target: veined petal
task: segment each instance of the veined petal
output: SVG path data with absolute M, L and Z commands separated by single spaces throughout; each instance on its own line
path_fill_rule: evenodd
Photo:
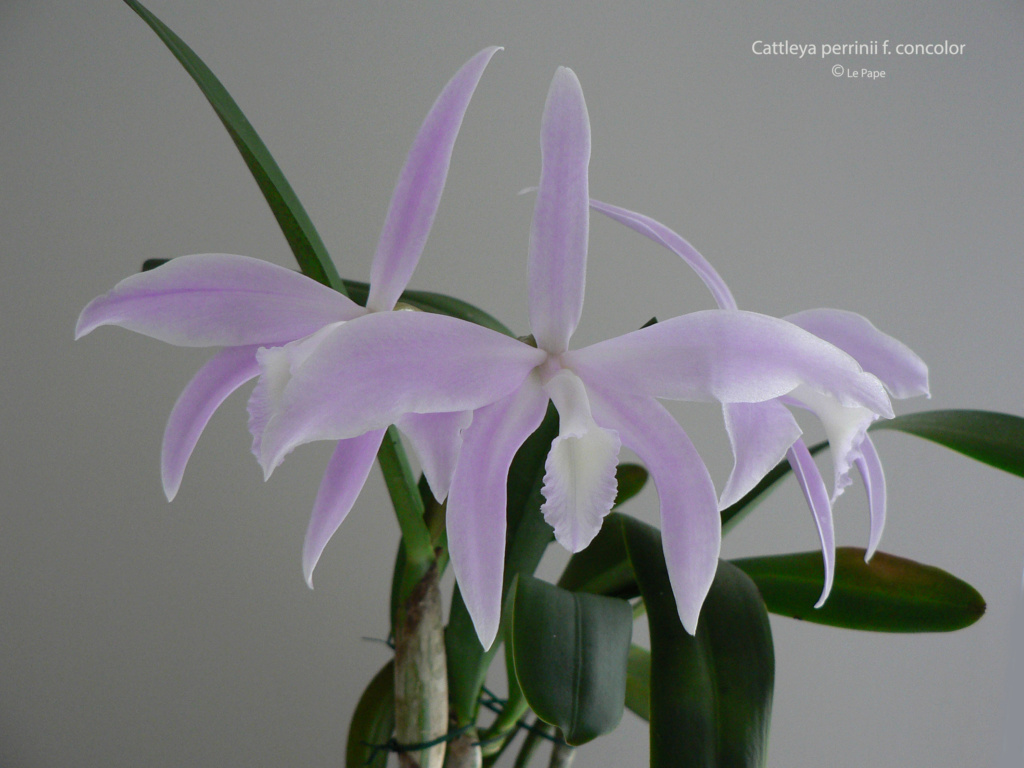
M 878 418 L 878 414 L 865 407 L 847 407 L 840 404 L 834 399 L 801 385 L 783 400 L 809 409 L 820 419 L 825 429 L 832 455 L 835 474 L 832 497 L 833 503 L 851 482 L 849 473 L 855 459 L 861 455 L 861 445 L 866 436 L 866 431 L 872 422 Z
M 228 254 L 200 254 L 176 258 L 155 269 L 133 275 L 123 280 L 107 293 L 96 298 L 83 309 L 76 326 L 76 339 L 103 325 L 115 325 L 179 346 L 234 346 L 285 343 L 309 334 L 329 323 L 362 315 L 365 310 L 341 294 L 301 274 L 258 259 Z
M 172 409 L 163 438 L 161 464 L 163 486 L 168 500 L 173 500 L 179 488 L 187 462 L 203 430 L 215 411 L 230 394 L 259 373 L 255 346 L 230 347 L 219 352 L 202 367 L 184 389 Z
M 645 236 L 673 252 L 694 270 L 710 291 L 720 309 L 737 309 L 737 305 L 726 283 L 708 261 L 687 241 L 668 227 L 645 215 L 590 198 L 590 207 L 597 211 Z
M 552 443 L 547 459 L 542 491 L 545 501 L 541 509 L 545 519 L 554 529 L 556 540 L 569 551 L 575 553 L 585 548 L 599 532 L 604 518 L 614 504 L 617 488 L 615 471 L 621 441 L 615 431 L 599 427 L 594 421 L 583 382 L 572 371 L 562 370 L 549 380 L 544 387 L 559 412 L 559 434 Z
M 838 347 L 855 358 L 864 370 L 878 377 L 893 397 L 902 399 L 924 394 L 929 396 L 928 369 L 924 361 L 900 341 L 877 329 L 869 320 L 858 314 L 843 310 L 823 308 L 803 311 L 784 318 Z
M 588 384 L 631 394 L 695 401 L 758 402 L 780 397 L 801 385 L 836 399 L 842 405 L 863 406 L 885 417 L 892 417 L 891 404 L 880 381 L 863 371 L 853 358 L 836 347 L 786 321 L 764 315 L 736 310 L 707 310 L 672 318 L 633 332 L 562 355 L 563 364 L 577 372 Z
M 391 311 L 409 281 L 426 243 L 443 191 L 455 142 L 471 98 L 486 66 L 500 47 L 490 47 L 481 51 L 468 61 L 447 84 L 430 110 L 416 137 L 393 193 L 371 270 L 371 278 L 367 306 L 373 311 Z
M 452 413 L 408 413 L 400 416 L 395 423 L 407 439 L 420 464 L 434 498 L 439 502 L 444 502 L 447 497 L 455 467 L 462 444 L 462 433 L 472 420 L 472 411 Z
M 758 403 L 727 403 L 723 405 L 726 427 L 735 460 L 734 467 L 722 493 L 719 504 L 722 509 L 731 506 L 745 495 L 775 466 L 785 457 L 790 447 L 800 436 L 802 432 L 789 410 L 777 401 L 772 400 Z
M 821 475 L 804 441 L 801 439 L 796 441 L 787 454 L 791 466 L 814 518 L 822 548 L 825 579 L 823 590 L 814 608 L 819 608 L 823 605 L 831 590 L 834 578 L 835 564 L 835 542 L 831 504 Z
M 349 438 L 394 423 L 405 413 L 441 413 L 474 410 L 503 398 L 521 384 L 532 368 L 544 361 L 547 353 L 477 325 L 445 316 L 419 312 L 383 312 L 369 314 L 332 328 L 300 365 L 274 364 L 280 370 L 291 370 L 291 376 L 276 402 L 270 404 L 270 417 L 261 422 L 253 421 L 254 432 L 264 425 L 260 441 L 260 460 L 267 474 L 296 446 L 316 440 Z M 269 375 L 275 351 L 261 351 L 259 356 L 265 375 Z M 266 404 L 257 401 L 255 392 L 249 413 L 256 415 Z
M 460 591 L 481 643 L 486 650 L 492 645 L 500 625 L 506 526 L 507 479 L 511 463 L 518 449 L 543 420 L 548 399 L 535 376 L 530 376 L 513 392 L 501 400 L 475 412 L 470 426 L 466 429 L 447 504 L 446 521 L 449 553 Z
M 339 441 L 323 477 L 314 506 L 303 547 L 302 563 L 304 577 L 309 587 L 313 588 L 312 575 L 316 565 L 327 543 L 346 517 L 363 487 L 374 461 L 385 431 L 381 429 L 369 432 L 357 437 Z
M 542 170 L 531 228 L 528 263 L 531 328 L 540 348 L 556 354 L 564 352 L 581 316 L 583 301 L 588 241 L 589 216 L 588 169 L 590 154 L 590 130 L 588 113 L 579 81 L 571 69 L 559 67 L 549 89 L 542 120 L 541 138 Z
M 671 415 L 655 400 L 599 390 L 586 382 L 594 417 L 598 424 L 617 431 L 624 445 L 635 452 L 650 472 L 659 495 L 663 544 L 670 580 L 682 624 L 689 634 L 695 633 L 701 607 L 715 576 L 721 544 L 721 523 L 714 486 L 704 463 L 687 435 Z
M 886 519 L 886 484 L 882 465 L 870 437 L 866 435 L 860 445 L 860 455 L 853 460 L 863 479 L 868 499 L 870 521 L 868 546 L 865 555 L 865 561 L 870 560 L 879 545 Z

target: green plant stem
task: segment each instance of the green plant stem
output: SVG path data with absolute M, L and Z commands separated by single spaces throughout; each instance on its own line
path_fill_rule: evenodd
M 401 532 L 405 550 L 405 565 L 398 597 L 398 604 L 404 603 L 435 562 L 435 551 L 427 525 L 424 519 L 424 506 L 396 428 L 392 426 L 387 430 L 378 453 L 378 458 Z

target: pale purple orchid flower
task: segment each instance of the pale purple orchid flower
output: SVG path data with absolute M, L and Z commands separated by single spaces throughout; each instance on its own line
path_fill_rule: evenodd
M 76 339 L 103 325 L 116 325 L 180 346 L 226 346 L 202 368 L 182 392 L 172 411 L 164 434 L 161 465 L 164 490 L 170 501 L 177 494 L 187 461 L 215 409 L 235 390 L 258 375 L 257 349 L 291 343 L 366 314 L 393 310 L 418 263 L 440 203 L 455 142 L 470 100 L 490 59 L 501 48 L 489 46 L 470 59 L 446 85 L 419 129 L 394 191 L 371 268 L 371 284 L 365 309 L 345 296 L 299 273 L 254 258 L 224 254 L 205 254 L 179 257 L 152 271 L 133 275 L 87 305 L 78 319 Z M 365 481 L 383 437 L 382 429 L 339 442 L 331 459 L 318 493 L 304 547 L 303 564 L 307 582 L 324 545 L 350 510 Z M 471 413 L 423 414 L 409 413 L 398 420 L 399 427 L 411 442 L 434 494 L 441 500 L 446 497 L 464 427 L 469 423 Z
M 750 312 L 712 310 L 681 316 L 581 349 L 569 351 L 569 342 L 581 315 L 589 228 L 590 122 L 579 83 L 571 69 L 558 69 L 547 96 L 541 129 L 542 167 L 529 245 L 529 314 L 533 340 L 521 341 L 452 318 L 422 313 L 383 313 L 357 318 L 305 342 L 263 351 L 259 357 L 269 389 L 254 392 L 251 410 L 265 415 L 257 421 L 261 463 L 269 473 L 296 446 L 320 439 L 351 439 L 382 428 L 409 413 L 440 413 L 472 410 L 447 500 L 448 547 L 462 595 L 483 646 L 492 645 L 500 624 L 505 534 L 506 483 L 512 456 L 541 422 L 550 399 L 558 410 L 561 424 L 546 461 L 543 513 L 561 544 L 574 553 L 585 547 L 597 533 L 616 496 L 615 471 L 620 445 L 630 447 L 647 466 L 658 490 L 666 560 L 682 624 L 692 633 L 716 570 L 721 537 L 717 498 L 709 473 L 684 431 L 656 398 L 733 403 L 764 402 L 784 395 L 866 414 L 865 420 L 893 413 L 881 383 L 841 350 L 791 323 Z
M 886 490 L 883 469 L 874 445 L 866 432 L 868 423 L 857 410 L 840 409 L 823 402 L 818 404 L 831 448 L 834 468 L 833 491 L 831 495 L 801 435 L 802 431 L 785 405 L 808 407 L 811 403 L 786 397 L 758 403 L 727 403 L 722 405 L 735 463 L 718 503 L 723 510 L 745 496 L 769 470 L 785 457 L 789 461 L 815 521 L 823 553 L 825 576 L 823 590 L 815 607 L 825 604 L 834 580 L 835 548 L 832 505 L 850 482 L 850 467 L 856 465 L 867 492 L 869 513 L 869 540 L 864 559 L 870 560 L 880 541 L 886 517 Z M 835 309 L 813 309 L 786 316 L 787 320 L 850 354 L 865 370 L 880 379 L 891 397 L 902 399 L 920 395 L 929 395 L 927 364 L 903 343 L 877 329 L 871 322 L 856 313 Z M 737 303 L 722 277 L 692 245 L 674 231 L 648 216 L 592 199 L 591 207 L 672 251 L 698 274 L 722 310 L 737 310 Z

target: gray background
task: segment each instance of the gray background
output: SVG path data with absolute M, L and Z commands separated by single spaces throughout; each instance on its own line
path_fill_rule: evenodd
M 556 65 L 573 66 L 584 86 L 593 126 L 592 194 L 658 217 L 688 237 L 719 268 L 743 307 L 778 315 L 820 305 L 856 310 L 912 346 L 930 364 L 933 400 L 898 404 L 898 409 L 973 407 L 1022 413 L 1020 309 L 1024 286 L 1022 22 L 1020 3 L 889 2 L 672 2 L 386 4 L 314 0 L 263 2 L 153 0 L 150 6 L 208 62 L 247 113 L 297 190 L 344 275 L 365 279 L 390 193 L 415 131 L 444 82 L 473 53 L 489 43 L 507 46 L 487 70 L 462 129 L 443 206 L 412 286 L 449 292 L 481 305 L 522 333 L 526 331 L 525 255 L 532 200 L 515 194 L 538 178 L 538 118 Z M 351 710 L 365 682 L 388 657 L 381 638 L 396 530 L 377 471 L 319 565 L 315 593 L 303 584 L 298 553 L 329 446 L 297 450 L 266 486 L 248 449 L 243 393 L 219 411 L 202 438 L 173 505 L 163 499 L 157 466 L 163 425 L 176 395 L 207 356 L 109 328 L 72 343 L 79 309 L 149 258 L 207 251 L 241 253 L 291 266 L 290 253 L 233 146 L 193 83 L 140 19 L 121 3 L 3 0 L 0 9 L 3 369 L 0 546 L 0 766 L 339 765 Z M 774 619 L 777 675 L 770 766 L 995 765 L 1003 732 L 1004 684 L 1024 552 L 1019 480 L 908 436 L 888 432 L 876 438 L 889 479 L 890 515 L 882 549 L 947 568 L 979 588 L 990 606 L 979 624 L 950 635 L 884 637 Z M 606 220 L 594 219 L 586 304 L 576 346 L 712 303 L 696 277 L 667 254 Z M 814 525 L 791 482 L 725 541 L 728 556 L 815 548 Z M 752 42 L 786 40 L 797 42 L 959 42 L 962 57 L 755 57 Z M 628 712 L 618 733 L 580 750 L 579 766 L 645 765 L 646 729 Z M 704 454 L 720 488 L 730 464 L 717 409 L 685 405 L 675 409 Z M 863 546 L 868 532 L 863 494 L 854 488 L 836 506 L 839 543 Z M 885 69 L 884 81 L 834 78 L 831 64 Z M 651 488 L 629 510 L 654 521 L 657 501 Z M 558 573 L 554 551 L 544 573 Z

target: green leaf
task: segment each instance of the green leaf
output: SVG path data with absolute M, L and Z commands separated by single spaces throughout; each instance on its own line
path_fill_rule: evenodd
M 770 612 L 836 627 L 883 632 L 938 632 L 958 630 L 977 621 L 985 611 L 985 603 L 981 595 L 967 583 L 938 568 L 877 551 L 869 563 L 864 563 L 864 549 L 844 547 L 838 549 L 834 585 L 826 603 L 819 609 L 813 608 L 823 588 L 823 569 L 821 552 L 816 551 L 775 556 L 749 558 L 731 561 L 756 583 Z
M 871 426 L 871 430 L 897 430 L 933 441 L 982 462 L 1024 478 L 1024 418 L 1009 414 L 977 410 L 940 410 L 914 413 L 876 422 Z
M 385 768 L 389 752 L 378 747 L 386 744 L 391 737 L 395 727 L 394 704 L 394 670 L 393 661 L 389 661 L 375 676 L 364 691 L 354 711 L 349 730 L 346 748 L 346 768 Z
M 753 768 L 765 762 L 774 678 L 774 653 L 768 618 L 756 586 L 739 569 L 721 560 L 714 582 L 702 608 L 696 636 L 689 635 L 681 626 L 662 551 L 661 536 L 656 529 L 629 518 L 622 518 L 626 545 L 647 609 L 651 640 L 650 705 L 651 763 L 654 768 Z
M 649 721 L 650 715 L 651 655 L 650 651 L 634 644 L 630 648 L 627 663 L 627 672 L 625 706 L 643 719 Z
M 193 51 L 171 30 L 137 0 L 124 1 L 151 27 L 198 85 L 229 133 L 270 207 L 303 273 L 343 293 L 345 289 L 320 237 L 287 180 L 253 127 L 230 95 L 213 73 Z
M 553 406 L 549 405 L 548 412 L 538 429 L 524 442 L 512 462 L 507 487 L 507 534 L 503 586 L 503 615 L 498 637 L 503 637 L 511 607 L 509 597 L 512 582 L 517 573 L 531 574 L 535 571 L 546 548 L 553 539 L 553 532 L 540 513 L 545 462 L 552 441 L 558 434 L 558 415 Z M 481 645 L 457 586 L 454 590 L 446 633 L 451 709 L 457 728 L 475 722 L 479 696 L 487 671 L 499 645 L 497 641 L 485 652 Z
M 515 337 L 514 333 L 494 317 L 468 302 L 444 294 L 406 289 L 401 295 L 399 301 L 424 311 L 451 316 L 474 323 L 511 337 Z M 369 283 L 344 279 L 344 284 L 349 295 L 356 303 L 365 306 L 369 291 Z
M 512 639 L 516 678 L 531 709 L 543 720 L 560 728 L 568 745 L 580 745 L 613 730 L 621 720 L 625 698 L 627 661 L 632 629 L 632 611 L 626 601 L 591 594 L 573 593 L 527 575 L 520 575 L 515 595 L 512 623 Z
M 639 592 L 632 566 L 629 562 L 622 534 L 622 514 L 613 512 L 607 516 L 600 531 L 587 548 L 574 554 L 570 559 L 558 583 L 561 588 L 576 592 L 584 592 L 628 599 L 638 596 Z

